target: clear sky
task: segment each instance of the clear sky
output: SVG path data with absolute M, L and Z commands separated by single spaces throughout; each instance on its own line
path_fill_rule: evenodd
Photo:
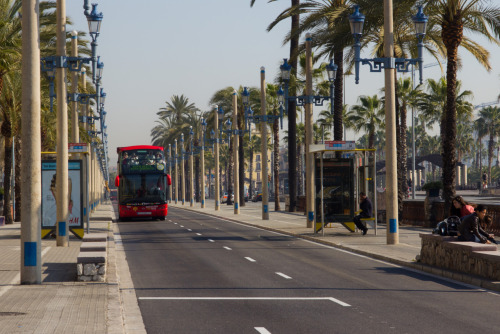
M 259 86 L 260 66 L 266 66 L 266 80 L 272 82 L 283 59 L 289 56 L 289 45 L 282 46 L 282 41 L 291 26 L 289 21 L 281 23 L 270 32 L 265 31 L 268 25 L 291 3 L 287 0 L 270 3 L 265 0 L 257 0 L 252 9 L 249 0 L 154 0 L 139 1 L 100 0 L 95 2 L 104 16 L 98 41 L 98 54 L 105 65 L 102 86 L 107 94 L 106 104 L 110 166 L 116 163 L 116 147 L 151 143 L 150 132 L 157 119 L 156 113 L 174 95 L 184 95 L 202 111 L 210 110 L 209 101 L 214 92 L 225 87 Z M 500 93 L 500 47 L 481 42 L 491 53 L 492 72 L 488 72 L 462 49 L 463 67 L 458 76 L 463 88 L 474 91 L 474 105 L 495 101 Z M 360 85 L 355 85 L 353 76 L 346 77 L 345 102 L 350 105 L 356 104 L 359 95 L 375 95 L 384 84 L 384 75 L 380 73 L 369 73 L 368 66 L 360 66 Z M 83 11 L 83 0 L 66 0 L 67 14 L 75 24 L 67 30 L 89 31 Z M 424 80 L 428 78 L 437 79 L 442 75 L 438 66 L 425 69 Z M 428 64 L 436 62 L 427 55 L 423 55 Z M 357 136 L 348 133 L 348 140 L 354 140 Z

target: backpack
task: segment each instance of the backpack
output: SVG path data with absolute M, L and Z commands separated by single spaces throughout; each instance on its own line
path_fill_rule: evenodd
M 444 236 L 457 236 L 458 234 L 458 227 L 460 224 L 460 218 L 457 216 L 451 216 L 438 223 L 436 227 L 433 231 L 433 234 L 438 234 Z

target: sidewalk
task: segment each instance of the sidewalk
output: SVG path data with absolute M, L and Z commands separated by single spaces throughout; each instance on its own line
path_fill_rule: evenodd
M 112 220 L 115 216 L 111 204 L 102 204 L 90 216 L 90 233 L 108 232 L 107 283 L 90 283 L 76 282 L 76 259 L 80 250 L 81 240 L 70 234 L 69 247 L 57 247 L 55 238 L 42 239 L 42 284 L 30 285 L 20 285 L 20 222 L 10 225 L 0 226 L 0 333 L 124 333 L 123 310 L 118 282 Z
M 420 254 L 421 244 L 420 233 L 432 233 L 432 229 L 428 228 L 409 226 L 399 226 L 399 243 L 395 245 L 387 245 L 386 222 L 379 222 L 376 236 L 374 228 L 369 228 L 367 235 L 364 236 L 360 233 L 351 233 L 340 224 L 335 224 L 330 228 L 325 228 L 325 232 L 314 233 L 313 228 L 306 228 L 306 217 L 301 213 L 293 213 L 282 211 L 274 211 L 274 202 L 269 202 L 269 220 L 262 220 L 262 202 L 246 202 L 244 207 L 240 207 L 240 215 L 235 214 L 233 205 L 222 204 L 219 211 L 215 211 L 215 201 L 207 198 L 204 210 L 198 202 L 192 208 L 187 201 L 184 206 L 180 201 L 176 204 L 172 201 L 169 206 L 203 213 L 285 234 L 303 238 L 395 264 L 407 267 L 473 285 L 493 290 L 500 291 L 500 283 L 490 281 L 476 277 L 427 266 L 416 261 L 416 257 Z M 284 203 L 280 203 L 281 210 L 284 210 Z

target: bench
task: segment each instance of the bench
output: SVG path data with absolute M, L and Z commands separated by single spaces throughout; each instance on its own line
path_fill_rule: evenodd
M 83 282 L 93 281 L 96 282 L 104 282 L 106 278 L 107 243 L 107 233 L 95 233 L 91 234 L 86 234 L 83 239 L 77 259 L 77 280 Z
M 421 263 L 436 267 L 481 277 L 496 281 L 500 280 L 500 252 L 495 244 L 484 244 L 472 242 L 466 242 L 458 241 L 456 237 L 444 236 L 429 234 L 422 234 L 421 232 L 420 236 L 422 244 L 419 260 Z

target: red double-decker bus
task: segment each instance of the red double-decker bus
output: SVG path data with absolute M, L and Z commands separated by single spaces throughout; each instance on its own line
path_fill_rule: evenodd
M 170 175 L 167 174 L 163 147 L 145 145 L 117 147 L 118 159 L 117 175 L 115 180 L 115 184 L 118 190 L 119 219 L 123 221 L 132 218 L 140 218 L 149 217 L 156 219 L 165 220 L 168 211 L 167 196 L 167 191 L 171 183 Z

